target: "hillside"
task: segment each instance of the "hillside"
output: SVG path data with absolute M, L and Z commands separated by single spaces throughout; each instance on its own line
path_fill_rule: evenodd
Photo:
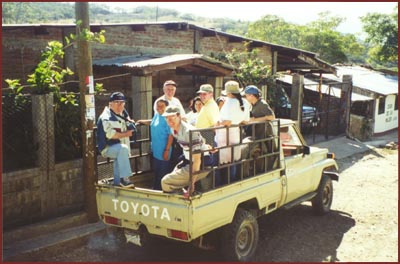
M 100 3 L 91 3 L 89 6 L 89 14 L 91 23 L 119 23 L 140 22 L 144 23 L 149 22 L 172 21 L 183 21 L 209 28 L 214 28 L 224 32 L 240 35 L 245 35 L 249 24 L 249 21 L 243 21 L 226 18 L 209 18 L 201 17 L 186 13 L 181 13 L 175 10 L 162 8 L 142 6 L 130 9 L 112 8 Z M 75 23 L 75 3 L 36 2 L 2 2 L 2 24 L 9 24 L 58 23 Z

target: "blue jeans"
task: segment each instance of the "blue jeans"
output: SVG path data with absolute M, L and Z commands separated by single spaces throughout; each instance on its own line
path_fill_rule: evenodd
M 160 160 L 156 158 L 153 157 L 153 170 L 155 175 L 153 187 L 154 190 L 162 190 L 161 185 L 161 180 L 164 176 L 172 171 L 171 168 L 170 160 Z
M 124 144 L 113 144 L 115 145 L 107 146 L 105 153 L 104 152 L 103 156 L 114 159 L 113 169 L 114 173 L 114 185 L 119 185 L 122 177 L 123 178 L 128 177 L 132 175 L 132 172 L 130 164 L 129 155 L 130 157 L 129 148 Z

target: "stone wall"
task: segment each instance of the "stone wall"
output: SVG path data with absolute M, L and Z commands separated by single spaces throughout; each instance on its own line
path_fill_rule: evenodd
M 351 114 L 350 117 L 350 121 L 349 130 L 350 136 L 358 139 L 362 141 L 365 141 L 370 139 L 373 133 L 373 119 Z
M 3 194 L 2 192 L 3 204 L 3 229 L 5 230 L 51 218 L 42 210 L 43 198 L 49 195 L 42 193 L 41 179 L 46 172 L 38 168 L 23 170 L 13 172 L 3 173 L 2 178 Z M 84 204 L 84 199 L 82 175 L 82 160 L 76 160 L 55 165 L 53 176 L 57 184 L 55 189 L 48 189 L 47 192 L 53 192 L 56 198 L 55 216 L 60 216 L 83 210 Z

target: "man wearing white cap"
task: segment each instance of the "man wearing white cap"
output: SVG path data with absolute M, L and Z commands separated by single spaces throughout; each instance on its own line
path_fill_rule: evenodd
M 159 99 L 163 99 L 168 101 L 169 105 L 179 107 L 179 108 L 183 116 L 185 113 L 184 109 L 179 99 L 175 97 L 174 98 L 175 94 L 177 85 L 173 80 L 166 80 L 163 85 L 163 89 L 164 95 L 163 95 L 157 99 L 154 103 L 153 110 L 154 108 L 154 113 L 157 113 L 157 109 L 156 108 L 157 102 Z
M 174 169 L 172 172 L 164 176 L 161 181 L 162 190 L 166 192 L 171 192 L 178 191 L 189 185 L 188 193 L 190 194 L 194 189 L 194 185 L 196 181 L 207 176 L 208 172 L 204 172 L 193 175 L 192 184 L 190 185 L 190 162 L 192 163 L 192 174 L 200 170 L 201 160 L 201 153 L 191 154 L 191 161 L 189 152 L 191 147 L 191 151 L 197 151 L 206 148 L 204 140 L 198 131 L 192 133 L 192 141 L 190 141 L 190 130 L 195 129 L 194 127 L 182 120 L 180 108 L 176 106 L 168 106 L 163 115 L 166 118 L 167 122 L 171 129 L 172 134 L 177 140 L 178 144 L 182 147 L 185 158 L 185 160 L 180 162 Z

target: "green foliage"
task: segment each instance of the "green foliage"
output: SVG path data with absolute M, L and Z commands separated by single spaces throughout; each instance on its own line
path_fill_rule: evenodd
M 70 4 L 64 3 L 38 2 L 2 2 L 2 21 L 4 24 L 19 23 L 44 23 L 53 21 L 58 20 L 71 20 L 75 17 L 74 10 L 74 6 Z
M 8 84 L 11 91 L 12 92 L 8 94 L 8 96 L 14 98 L 14 102 L 16 106 L 22 105 L 25 104 L 26 100 L 26 99 L 22 94 L 23 87 L 20 83 L 20 80 L 16 79 L 12 80 L 11 79 L 7 79 L 4 81 Z
M 244 47 L 243 51 L 241 51 L 234 49 L 226 54 L 225 58 L 218 58 L 222 61 L 226 61 L 230 64 L 235 67 L 235 71 L 233 75 L 236 80 L 240 83 L 243 88 L 249 85 L 257 85 L 260 89 L 262 85 L 267 85 L 268 89 L 267 95 L 268 95 L 267 102 L 274 106 L 275 92 L 275 86 L 274 79 L 271 73 L 271 67 L 265 64 L 263 60 L 259 58 L 257 49 L 249 50 L 249 46 L 250 42 L 246 42 L 248 43 L 244 43 Z
M 273 43 L 313 52 L 318 54 L 319 58 L 330 63 L 348 62 L 350 58 L 360 58 L 363 53 L 363 46 L 359 44 L 354 36 L 349 34 L 341 34 L 335 29 L 343 22 L 343 18 L 339 17 L 331 16 L 329 12 L 319 13 L 319 18 L 315 21 L 303 26 L 286 22 L 281 18 L 271 15 L 264 16 L 259 20 L 249 25 L 247 37 L 263 40 L 267 42 Z
M 263 60 L 258 57 L 258 50 L 256 49 L 249 51 L 248 47 L 249 43 L 245 43 L 244 46 L 245 49 L 242 52 L 234 49 L 230 52 L 226 54 L 226 58 L 236 69 L 234 73 L 234 77 L 240 82 L 243 87 L 253 84 L 254 85 L 260 85 L 266 82 L 266 80 L 270 77 L 271 73 L 271 67 L 265 64 Z
M 363 28 L 367 35 L 366 42 L 372 45 L 369 51 L 370 58 L 369 62 L 374 62 L 380 64 L 389 66 L 395 64 L 397 65 L 398 59 L 398 13 L 394 12 L 393 14 L 389 14 L 369 13 L 365 16 L 361 18 L 363 24 Z
M 266 15 L 259 20 L 254 22 L 250 24 L 247 32 L 246 37 L 256 39 L 262 40 L 267 42 L 286 46 L 299 48 L 300 43 L 299 41 L 301 37 L 300 34 L 300 26 L 286 22 L 281 18 L 277 16 L 273 15 Z
M 30 84 L 31 94 L 44 94 L 53 93 L 56 99 L 56 103 L 60 102 L 65 104 L 78 105 L 75 99 L 75 95 L 72 93 L 68 93 L 63 95 L 59 92 L 66 76 L 75 74 L 67 67 L 65 69 L 59 66 L 59 61 L 57 60 L 64 58 L 64 48 L 63 44 L 57 41 L 50 41 L 41 54 L 41 60 L 36 67 L 33 73 L 28 75 L 27 82 Z M 78 40 L 83 40 L 95 42 L 104 43 L 105 39 L 104 35 L 105 31 L 101 30 L 100 32 L 94 33 L 85 28 L 76 36 L 72 34 L 68 37 L 66 39 L 67 46 L 72 45 L 71 40 L 77 41 Z M 6 81 L 14 94 L 18 95 L 22 93 L 23 87 L 20 85 L 19 80 L 13 80 L 7 79 Z M 102 89 L 102 84 L 96 84 L 100 92 Z M 82 21 L 78 21 L 76 22 L 78 29 L 82 22 Z
M 76 36 L 72 34 L 70 35 L 70 39 L 75 40 L 84 40 L 92 42 L 105 43 L 105 38 L 104 33 L 105 35 L 105 30 L 101 30 L 100 32 L 95 32 L 97 33 L 92 32 L 87 28 L 83 28 L 81 31 L 81 26 L 82 22 L 81 20 L 77 20 L 76 23 L 78 30 L 78 36 Z M 68 45 L 70 42 L 67 37 L 66 40 Z
M 103 84 L 104 83 L 96 83 L 94 89 L 94 90 L 96 94 L 100 94 L 106 92 L 106 89 L 104 89 Z
M 80 158 L 82 155 L 82 141 L 80 113 L 80 108 L 75 105 L 68 103 L 62 104 L 55 104 L 55 138 L 56 142 L 55 155 L 56 161 L 63 161 Z
M 46 94 L 51 92 L 55 94 L 57 98 L 61 97 L 60 94 L 60 87 L 66 75 L 71 75 L 74 73 L 68 68 L 64 69 L 58 66 L 58 59 L 61 58 L 62 59 L 64 55 L 63 46 L 60 42 L 56 41 L 50 41 L 42 53 L 40 61 L 32 74 L 28 75 L 28 83 L 32 84 L 31 89 L 31 94 Z

